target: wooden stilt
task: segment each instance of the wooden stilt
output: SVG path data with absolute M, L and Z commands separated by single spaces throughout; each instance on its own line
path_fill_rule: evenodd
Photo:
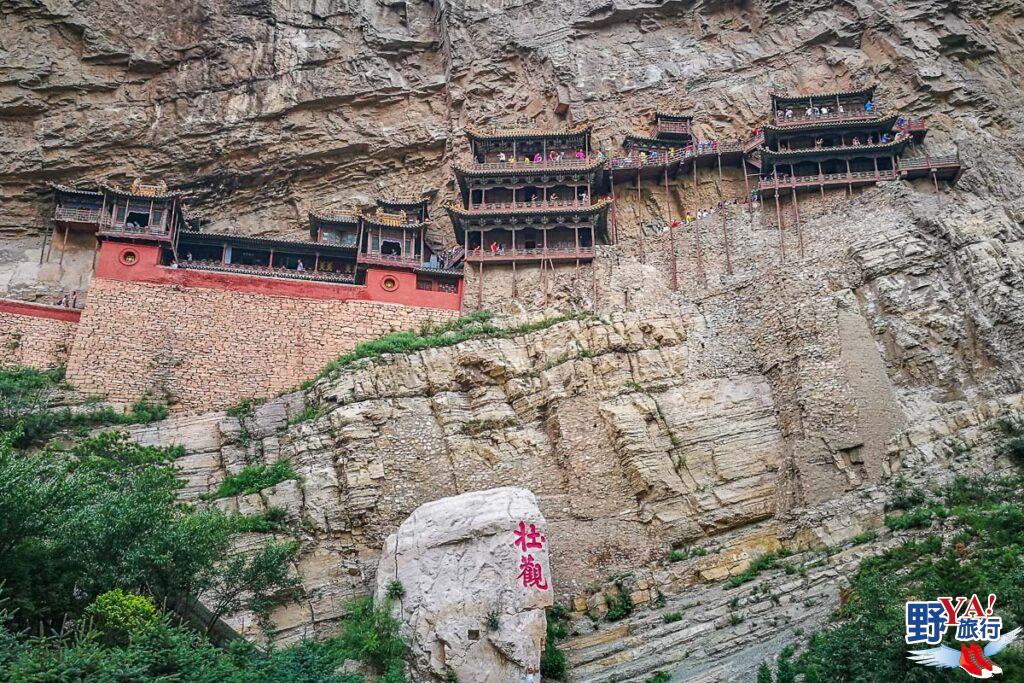
M 62 265 L 68 239 L 69 228 L 65 227 L 64 237 L 63 237 L 60 257 L 59 261 L 59 265 Z
M 741 166 L 743 173 L 744 184 L 748 209 L 748 214 L 752 219 L 753 209 L 753 202 L 748 177 L 746 156 L 745 153 L 741 160 Z
M 782 218 L 778 186 L 776 182 L 775 193 L 775 200 L 779 230 L 780 248 L 780 252 L 781 262 L 785 263 L 784 228 Z
M 728 232 L 727 225 L 726 213 L 723 207 L 722 214 L 722 224 L 723 238 L 726 261 L 727 273 L 731 275 L 733 274 L 733 269 L 732 267 Z
M 39 260 L 40 266 L 43 262 L 46 251 L 48 241 L 50 238 L 51 232 L 54 230 L 55 222 L 52 218 L 49 219 L 47 228 L 43 232 L 43 242 L 42 242 Z
M 478 285 L 477 300 L 478 310 L 482 310 L 482 292 L 483 270 L 483 246 L 481 243 L 481 260 L 479 264 L 478 279 Z
M 611 236 L 612 244 L 617 244 L 617 231 L 616 198 L 614 182 L 614 173 L 609 171 L 610 191 L 612 202 L 610 209 L 611 211 L 611 216 L 612 234 Z
M 798 246 L 800 257 L 804 258 L 804 248 L 802 236 L 802 231 L 798 203 L 797 193 L 794 186 L 792 189 L 792 199 L 796 223 L 798 239 Z
M 513 256 L 512 265 L 512 299 L 518 299 L 517 284 L 517 280 L 516 276 L 517 272 L 516 265 L 516 261 Z
M 696 256 L 698 273 L 700 280 L 704 287 L 707 283 L 706 274 L 704 270 L 702 250 L 701 237 L 700 221 L 694 218 L 695 233 Z
M 668 171 L 667 166 L 664 172 L 665 198 L 666 200 L 666 220 L 668 225 L 670 238 L 670 247 L 672 252 L 671 267 L 671 289 L 675 292 L 678 288 L 677 263 L 677 254 L 675 242 L 675 233 L 672 216 L 668 178 Z
M 640 258 L 641 263 L 646 263 L 646 258 L 644 242 L 644 232 L 643 209 L 642 195 L 640 183 L 640 170 L 638 167 L 636 180 L 637 202 L 637 207 L 639 227 L 639 236 Z

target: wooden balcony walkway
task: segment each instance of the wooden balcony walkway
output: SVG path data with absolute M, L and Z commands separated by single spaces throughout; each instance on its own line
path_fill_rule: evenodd
M 68 208 L 62 207 L 56 207 L 53 216 L 55 222 L 82 225 L 95 225 L 99 223 L 100 213 L 99 209 Z
M 465 260 L 470 263 L 500 263 L 523 262 L 558 261 L 589 260 L 594 259 L 595 251 L 593 247 L 566 248 L 554 248 L 518 249 L 513 252 L 511 249 L 506 248 L 504 253 L 475 249 L 467 251 L 465 255 Z

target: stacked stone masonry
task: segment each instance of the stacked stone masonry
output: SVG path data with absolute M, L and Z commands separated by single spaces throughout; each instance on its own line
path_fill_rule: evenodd
M 68 380 L 84 393 L 104 393 L 114 403 L 129 404 L 144 397 L 165 402 L 187 413 L 226 407 L 243 399 L 271 397 L 317 375 L 327 362 L 352 349 L 359 342 L 399 330 L 412 329 L 454 318 L 456 312 L 359 301 L 316 300 L 217 290 L 146 284 L 97 278 L 91 288 L 89 305 L 82 317 L 80 330 L 68 361 Z
M 66 364 L 77 326 L 76 322 L 9 312 L 0 310 L 0 367 L 26 366 L 41 369 L 50 368 Z

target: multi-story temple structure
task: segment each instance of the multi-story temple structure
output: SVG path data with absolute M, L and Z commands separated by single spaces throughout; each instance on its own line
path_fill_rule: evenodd
M 589 125 L 558 130 L 511 128 L 471 129 L 467 130 L 474 161 L 454 166 L 461 204 L 446 207 L 453 224 L 456 240 L 465 250 L 465 262 L 479 267 L 481 274 L 484 262 L 505 264 L 528 263 L 543 265 L 564 262 L 582 263 L 593 259 L 595 245 L 609 243 L 608 210 L 611 199 L 594 197 L 605 193 L 605 158 L 591 153 Z
M 136 181 L 126 190 L 106 185 L 91 191 L 54 185 L 54 238 L 66 242 L 70 231 L 94 233 L 99 241 L 98 254 L 105 243 L 136 244 L 141 248 L 124 251 L 119 258 L 121 267 L 132 267 L 141 256 L 153 261 L 146 266 L 205 272 L 355 285 L 390 294 L 402 289 L 403 300 L 414 290 L 461 296 L 461 269 L 451 268 L 430 251 L 425 240 L 427 205 L 425 200 L 379 200 L 376 210 L 369 212 L 310 213 L 310 241 L 294 240 L 198 231 L 185 217 L 181 194 L 168 192 L 165 183 L 144 184 Z

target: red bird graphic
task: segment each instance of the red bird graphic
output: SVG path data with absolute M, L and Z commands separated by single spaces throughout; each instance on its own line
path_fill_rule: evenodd
M 1002 673 L 1002 669 L 987 659 L 1002 651 L 1020 635 L 1022 628 L 1019 627 L 990 642 L 983 649 L 976 643 L 962 644 L 959 652 L 952 648 L 945 646 L 924 650 L 909 651 L 909 659 L 922 665 L 941 668 L 961 668 L 973 678 L 989 678 Z

